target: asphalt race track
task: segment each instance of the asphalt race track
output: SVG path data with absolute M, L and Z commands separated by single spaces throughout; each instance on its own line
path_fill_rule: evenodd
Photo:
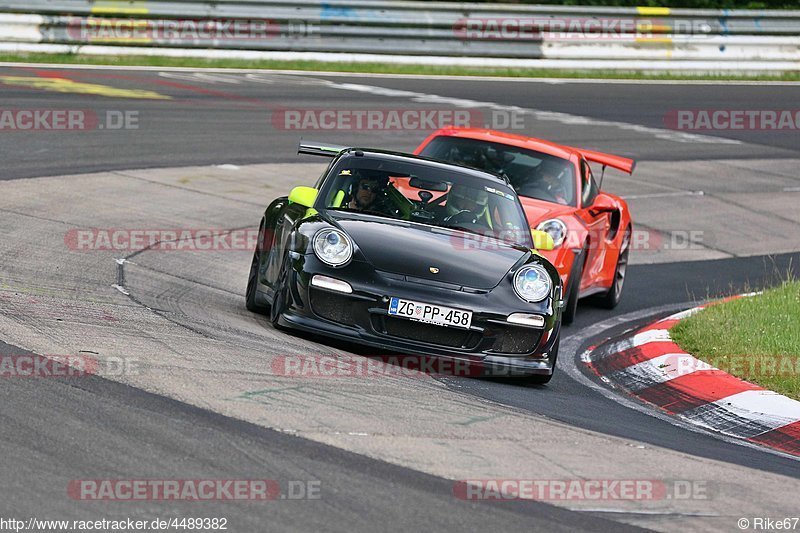
M 670 129 L 668 115 L 682 109 L 793 109 L 800 95 L 797 84 L 661 84 L 461 80 L 342 76 L 320 74 L 211 72 L 0 66 L 1 109 L 78 110 L 98 120 L 80 131 L 2 131 L 3 170 L 0 179 L 0 337 L 0 355 L 88 353 L 102 361 L 130 358 L 137 370 L 70 379 L 2 379 L 2 516 L 61 519 L 193 516 L 227 516 L 232 531 L 283 530 L 509 529 L 614 530 L 637 526 L 658 529 L 732 530 L 739 516 L 796 516 L 800 460 L 680 427 L 620 403 L 575 378 L 577 354 L 587 346 L 701 300 L 770 286 L 800 262 L 800 176 L 800 135 L 795 131 L 722 130 L 687 133 Z M 295 154 L 299 137 L 410 151 L 429 131 L 288 130 L 281 118 L 289 110 L 476 109 L 485 125 L 516 116 L 519 131 L 565 143 L 635 157 L 639 165 L 633 178 L 608 172 L 605 187 L 629 199 L 635 224 L 649 237 L 633 254 L 622 304 L 612 312 L 582 302 L 575 324 L 563 331 L 560 371 L 547 387 L 465 378 L 403 377 L 299 380 L 271 375 L 270 362 L 280 355 L 365 353 L 360 348 L 277 331 L 244 309 L 243 293 L 250 261 L 249 251 L 91 252 L 70 249 L 68 233 L 78 228 L 254 228 L 269 200 L 317 177 L 326 164 Z M 700 480 L 711 488 L 709 499 L 647 502 L 467 502 L 454 497 L 453 479 L 544 478 Z M 88 502 L 71 500 L 66 489 L 71 479 L 276 479 L 283 489 L 294 480 L 319 482 L 321 498 L 263 502 Z
M 171 100 L 76 96 L 63 86 L 52 90 L 37 90 L 24 81 L 3 87 L 4 98 L 18 106 L 48 105 L 54 108 L 78 102 L 99 113 L 108 110 L 139 112 L 139 130 L 88 131 L 50 143 L 48 133 L 27 132 L 4 142 L 4 153 L 13 154 L 4 167 L 3 179 L 133 168 L 214 164 L 221 162 L 238 164 L 306 161 L 295 153 L 299 135 L 273 127 L 270 114 L 279 109 L 367 109 L 366 103 L 377 108 L 431 107 L 407 103 L 408 97 L 369 95 L 340 88 L 347 83 L 515 106 L 582 118 L 570 121 L 557 116 L 526 122 L 526 126 L 544 138 L 559 142 L 588 145 L 602 142 L 606 150 L 636 156 L 639 160 L 658 161 L 725 159 L 793 159 L 797 157 L 796 132 L 733 130 L 714 132 L 714 136 L 743 143 L 727 144 L 653 142 L 636 130 L 611 127 L 592 127 L 591 121 L 616 121 L 649 128 L 665 128 L 665 115 L 677 109 L 748 109 L 759 106 L 771 109 L 793 109 L 797 88 L 791 85 L 695 85 L 685 82 L 667 85 L 564 83 L 544 82 L 451 81 L 320 75 L 194 73 L 183 71 L 138 71 L 70 69 L 45 69 L 35 66 L 28 68 L 3 68 L 3 75 L 16 77 L 57 76 L 80 82 L 142 89 Z M 419 143 L 420 132 L 351 132 L 347 136 L 353 144 L 371 141 L 393 149 L 411 149 Z M 492 113 L 486 110 L 483 122 L 491 125 Z M 141 130 L 149 132 L 142 140 Z

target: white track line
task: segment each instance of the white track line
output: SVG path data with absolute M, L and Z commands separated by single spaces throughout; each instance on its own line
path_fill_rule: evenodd
M 493 102 L 450 97 L 427 93 L 387 88 L 362 84 L 329 82 L 328 86 L 339 89 L 386 97 L 407 99 L 419 103 L 443 105 L 469 109 L 484 108 L 507 113 L 515 113 L 531 115 L 535 120 L 556 122 L 567 125 L 594 126 L 624 130 L 651 136 L 658 139 L 684 143 L 697 143 L 739 145 L 741 141 L 725 138 L 645 126 L 618 121 L 597 119 L 580 115 L 505 105 Z
M 800 81 L 703 80 L 635 79 L 615 79 L 593 78 L 589 75 L 583 78 L 518 77 L 457 75 L 368 73 L 315 70 L 248 68 L 159 66 L 71 64 L 14 62 L 0 62 L 0 67 L 13 67 L 55 69 L 136 71 L 156 71 L 230 73 L 269 73 L 290 75 L 309 76 L 344 77 L 433 80 L 472 81 L 555 84 L 583 84 L 654 85 L 728 85 L 761 86 L 769 85 L 780 86 L 799 86 Z

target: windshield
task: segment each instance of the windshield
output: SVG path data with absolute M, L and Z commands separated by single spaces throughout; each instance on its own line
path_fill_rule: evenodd
M 519 195 L 564 205 L 576 206 L 574 165 L 565 159 L 535 151 L 487 141 L 455 137 L 439 136 L 432 140 L 423 150 L 420 155 L 435 159 L 463 165 L 498 174 L 505 174 Z
M 331 171 L 323 186 L 320 196 L 324 203 L 321 207 L 331 210 L 359 212 L 381 217 L 461 230 L 511 243 L 531 247 L 532 241 L 524 212 L 513 189 L 494 180 L 484 179 L 456 169 L 445 169 L 433 167 L 429 164 L 364 156 L 343 157 Z

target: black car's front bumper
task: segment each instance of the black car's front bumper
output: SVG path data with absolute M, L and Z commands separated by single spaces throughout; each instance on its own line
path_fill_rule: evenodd
M 401 275 L 375 271 L 370 265 L 353 261 L 346 268 L 334 269 L 320 262 L 313 254 L 305 255 L 291 254 L 287 280 L 286 303 L 278 319 L 280 325 L 364 345 L 393 353 L 437 356 L 463 362 L 469 365 L 471 375 L 502 376 L 551 375 L 555 364 L 560 326 L 560 311 L 554 296 L 538 304 L 526 303 L 517 298 L 510 284 L 487 291 L 458 287 L 429 280 L 410 280 Z M 389 300 L 392 296 L 474 312 L 471 327 L 467 329 L 439 326 L 388 315 Z M 352 288 L 352 293 L 348 294 L 310 285 L 315 273 L 347 282 Z M 513 313 L 537 314 L 544 318 L 544 326 L 539 328 L 510 323 L 506 319 Z

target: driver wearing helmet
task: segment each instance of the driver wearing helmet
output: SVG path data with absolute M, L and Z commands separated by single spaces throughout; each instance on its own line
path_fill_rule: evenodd
M 349 209 L 364 211 L 369 211 L 383 213 L 388 211 L 386 204 L 386 189 L 388 182 L 388 178 L 362 174 L 358 174 L 353 183 L 349 201 L 347 205 Z
M 453 146 L 445 160 L 452 162 L 459 165 L 485 170 L 489 169 L 489 163 L 485 149 L 478 146 Z
M 444 208 L 443 218 L 443 222 L 448 223 L 462 223 L 481 224 L 485 226 L 489 226 L 488 217 L 488 204 L 489 196 L 487 191 L 481 188 L 474 187 L 470 187 L 460 184 L 453 184 L 447 196 L 446 204 Z
M 527 181 L 520 186 L 518 190 L 519 194 L 526 195 L 538 196 L 537 191 L 544 193 L 547 198 L 561 205 L 569 205 L 571 201 L 571 196 L 565 184 L 563 175 L 565 168 L 563 164 L 556 161 L 544 159 L 534 170 L 533 176 Z

